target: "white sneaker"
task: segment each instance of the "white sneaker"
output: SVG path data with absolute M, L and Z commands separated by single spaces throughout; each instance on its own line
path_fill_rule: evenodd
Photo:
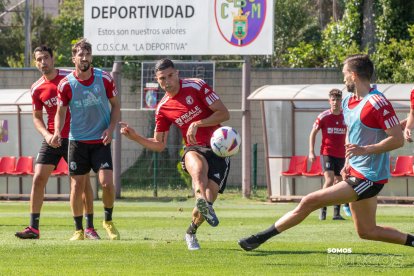
M 200 248 L 200 246 L 196 237 L 196 234 L 190 234 L 186 233 L 185 238 L 188 248 L 188 250 L 199 250 Z

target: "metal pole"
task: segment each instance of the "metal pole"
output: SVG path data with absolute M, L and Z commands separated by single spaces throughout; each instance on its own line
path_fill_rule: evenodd
M 17 117 L 18 129 L 18 157 L 19 159 L 22 155 L 22 125 L 21 110 L 22 112 L 20 105 L 18 105 L 17 108 L 17 113 L 18 119 Z M 22 179 L 23 178 L 19 177 L 19 194 L 20 194 L 24 193 L 22 192 L 23 188 Z
M 114 131 L 113 154 L 113 180 L 115 187 L 115 195 L 117 199 L 121 197 L 121 140 L 122 135 L 120 135 L 120 128 L 119 124 L 116 124 Z M 111 74 L 113 78 L 118 91 L 118 99 L 121 105 L 121 82 L 122 60 L 122 56 L 116 56 L 114 62 Z
M 249 198 L 251 194 L 251 145 L 251 122 L 250 103 L 246 100 L 250 93 L 250 77 L 251 65 L 249 56 L 245 56 L 242 71 L 242 191 L 243 197 Z
M 157 182 L 158 166 L 158 152 L 154 151 L 153 152 L 153 196 L 156 197 L 158 196 Z
M 257 144 L 256 142 L 253 146 L 253 164 L 252 162 L 253 170 L 253 192 L 256 193 L 257 189 Z
M 30 9 L 30 0 L 26 0 L 25 3 L 25 53 L 24 66 L 26 67 L 30 67 L 31 55 L 31 28 Z

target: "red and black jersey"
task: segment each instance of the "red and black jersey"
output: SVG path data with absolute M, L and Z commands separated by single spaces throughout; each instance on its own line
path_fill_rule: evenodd
M 57 87 L 60 81 L 72 72 L 68 70 L 57 69 L 57 76 L 52 80 L 48 80 L 43 76 L 31 86 L 31 93 L 33 110 L 38 111 L 42 111 L 44 106 L 47 114 L 47 128 L 50 133 L 54 134 L 54 120 L 57 110 L 58 102 Z M 69 131 L 70 125 L 70 113 L 68 112 L 65 119 L 65 123 L 61 133 L 62 138 L 68 138 Z
M 321 145 L 320 154 L 340 158 L 345 158 L 345 149 L 346 127 L 342 112 L 338 115 L 333 114 L 331 110 L 327 110 L 319 114 L 313 126 L 314 129 L 322 130 L 322 141 Z
M 208 117 L 214 112 L 208 107 L 221 98 L 217 95 L 213 90 L 203 79 L 181 79 L 179 92 L 174 97 L 170 97 L 166 94 L 161 100 L 157 106 L 156 111 L 156 121 L 155 132 L 163 132 L 168 131 L 170 127 L 173 123 L 179 127 L 182 133 L 186 145 L 189 145 L 186 138 L 187 131 L 191 123 Z M 220 125 L 215 126 L 198 128 L 196 135 L 197 145 L 208 146 L 210 145 L 210 139 L 213 133 Z

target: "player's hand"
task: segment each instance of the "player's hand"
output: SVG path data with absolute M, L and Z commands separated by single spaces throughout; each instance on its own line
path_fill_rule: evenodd
M 313 160 L 317 159 L 315 158 L 315 154 L 313 152 L 309 152 L 309 160 L 311 163 L 315 161 Z
M 197 144 L 196 135 L 198 128 L 198 126 L 196 122 L 192 122 L 194 123 L 191 123 L 187 131 L 186 137 L 189 144 L 193 145 Z
M 101 137 L 104 140 L 102 141 L 105 146 L 111 143 L 112 139 L 112 132 L 107 129 L 103 132 L 103 133 Z
M 134 140 L 134 137 L 137 136 L 137 135 L 134 129 L 130 127 L 129 126 L 126 122 L 119 122 L 120 126 L 121 126 L 120 131 L 120 133 L 129 139 Z
M 366 155 L 367 153 L 367 151 L 365 147 L 362 147 L 355 144 L 345 144 L 345 147 L 346 151 L 345 156 L 346 158 L 350 158 L 354 156 Z
M 341 175 L 343 180 L 346 180 L 349 176 L 349 172 L 350 168 L 348 164 L 346 164 L 342 169 L 340 173 Z
M 61 138 L 60 134 L 55 134 L 57 133 L 53 134 L 52 139 L 51 137 L 50 143 L 49 145 L 55 148 L 60 147 L 61 145 Z
M 408 142 L 410 142 L 410 143 L 414 141 L 412 140 L 411 135 L 411 129 L 407 128 L 405 128 L 403 132 L 405 140 Z
M 50 133 L 48 133 L 44 138 L 47 144 L 53 147 L 52 142 L 52 138 L 53 140 L 54 135 Z

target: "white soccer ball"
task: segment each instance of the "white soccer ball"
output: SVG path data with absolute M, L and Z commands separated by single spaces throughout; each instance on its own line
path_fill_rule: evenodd
M 215 130 L 210 140 L 210 144 L 213 151 L 217 156 L 222 157 L 228 157 L 237 154 L 240 148 L 241 142 L 241 138 L 238 132 L 233 128 L 228 126 L 224 126 Z

